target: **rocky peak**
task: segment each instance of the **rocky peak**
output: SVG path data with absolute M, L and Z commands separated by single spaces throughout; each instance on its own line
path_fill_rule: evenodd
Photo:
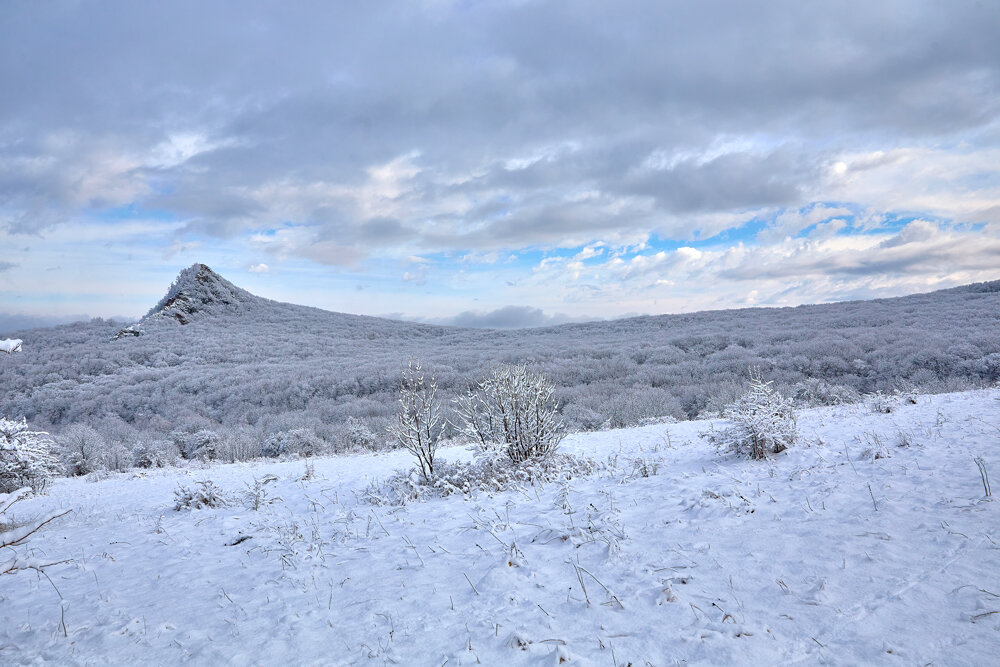
M 243 312 L 259 299 L 248 292 L 235 286 L 210 269 L 207 265 L 196 263 L 181 272 L 166 294 L 154 308 L 143 319 L 144 323 L 156 318 L 165 318 L 174 320 L 183 325 L 187 324 L 203 315 Z

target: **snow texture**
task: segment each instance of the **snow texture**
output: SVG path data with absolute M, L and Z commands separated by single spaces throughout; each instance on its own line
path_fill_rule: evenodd
M 607 462 L 589 477 L 489 493 L 475 492 L 395 506 L 374 504 L 365 491 L 413 463 L 407 452 L 278 463 L 237 464 L 114 476 L 93 483 L 81 478 L 56 480 L 48 495 L 24 499 L 18 510 L 27 517 L 74 509 L 73 517 L 48 526 L 31 538 L 32 552 L 74 561 L 46 570 L 63 598 L 33 572 L 0 577 L 0 664 L 218 664 L 595 665 L 736 664 L 994 664 L 1000 642 L 1000 505 L 986 494 L 975 456 L 992 472 L 1000 458 L 1000 389 L 901 400 L 890 413 L 875 413 L 862 404 L 815 408 L 799 412 L 797 445 L 762 462 L 721 455 L 701 437 L 709 423 L 688 422 L 567 436 L 560 450 Z M 205 480 L 232 496 L 224 507 L 174 512 L 173 490 Z M 889 457 L 864 459 L 860 454 L 873 433 L 889 446 Z M 441 460 L 469 460 L 466 448 L 441 448 Z M 257 502 L 235 500 L 257 480 Z M 259 501 L 265 481 L 270 502 Z

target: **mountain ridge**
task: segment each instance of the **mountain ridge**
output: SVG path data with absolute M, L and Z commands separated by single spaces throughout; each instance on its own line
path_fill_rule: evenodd
M 803 304 L 792 306 L 753 306 L 742 308 L 726 308 L 708 309 L 686 313 L 669 313 L 638 315 L 620 318 L 513 328 L 466 327 L 339 312 L 301 304 L 277 301 L 258 296 L 232 283 L 203 263 L 197 262 L 179 273 L 164 296 L 141 319 L 118 332 L 115 337 L 141 335 L 143 326 L 164 320 L 171 321 L 183 326 L 204 318 L 224 314 L 233 315 L 248 314 L 265 307 L 305 309 L 316 313 L 393 323 L 450 330 L 510 331 L 527 330 L 553 330 L 563 328 L 576 328 L 610 322 L 700 316 L 741 311 L 821 308 L 835 304 L 877 303 L 940 294 L 979 294 L 1000 292 L 1000 279 L 898 296 Z

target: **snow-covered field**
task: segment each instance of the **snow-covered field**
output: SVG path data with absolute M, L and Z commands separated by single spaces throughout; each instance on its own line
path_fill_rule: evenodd
M 48 492 L 16 507 L 22 519 L 61 507 L 74 510 L 30 541 L 26 556 L 70 562 L 47 569 L 51 582 L 32 572 L 0 577 L 0 663 L 113 664 L 559 664 L 601 665 L 858 663 L 994 665 L 1000 652 L 1000 502 L 986 498 L 975 456 L 1000 480 L 1000 389 L 923 397 L 880 415 L 861 405 L 800 411 L 800 444 L 764 463 L 720 456 L 701 436 L 710 423 L 691 422 L 570 436 L 562 448 L 607 464 L 594 476 L 490 495 L 456 496 L 399 506 L 374 505 L 364 494 L 370 484 L 410 465 L 407 453 L 316 459 L 311 477 L 303 461 L 222 466 L 91 480 L 57 480 Z M 234 499 L 226 508 L 173 511 L 174 489 L 208 478 Z M 239 494 L 269 473 L 279 478 L 264 488 L 275 501 L 251 510 Z M 445 458 L 469 455 L 453 448 Z

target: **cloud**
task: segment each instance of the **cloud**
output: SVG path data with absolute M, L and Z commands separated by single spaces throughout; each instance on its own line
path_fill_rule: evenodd
M 506 306 L 495 310 L 482 312 L 470 311 L 464 311 L 452 317 L 425 320 L 432 323 L 471 328 L 484 328 L 507 329 L 530 328 L 552 326 L 577 321 L 591 321 L 598 318 L 576 318 L 561 314 L 547 314 L 540 309 L 528 306 Z
M 34 315 L 19 313 L 0 312 L 0 334 L 9 334 L 30 329 L 51 327 L 72 322 L 88 321 L 90 318 L 86 315 L 78 314 L 74 315 L 50 316 Z
M 995 3 L 908 2 L 905 12 L 891 5 L 701 3 L 618 2 L 415 3 L 390 0 L 389 4 L 299 2 L 293 11 L 255 4 L 236 14 L 223 5 L 169 3 L 86 6 L 69 3 L 6 3 L 0 14 L 0 244 L 21 248 L 29 235 L 35 251 L 73 272 L 113 248 L 175 274 L 171 252 L 232 257 L 232 266 L 294 267 L 329 292 L 337 275 L 387 288 L 379 303 L 368 289 L 358 307 L 402 311 L 419 294 L 450 313 L 465 309 L 442 296 L 444 288 L 488 272 L 493 279 L 451 294 L 498 308 L 512 297 L 491 287 L 508 284 L 517 301 L 550 312 L 572 308 L 605 313 L 746 302 L 749 280 L 809 283 L 797 295 L 860 294 L 864 286 L 953 280 L 979 272 L 989 257 L 961 234 L 974 224 L 987 249 L 1000 237 L 1000 7 Z M 897 219 L 929 220 L 939 231 L 915 226 L 893 239 Z M 410 257 L 446 257 L 429 274 Z M 780 293 L 777 287 L 754 286 L 761 304 Z M 544 255 L 560 260 L 532 272 Z
M 10 262 L 0 261 L 0 272 L 6 271 L 12 269 L 18 265 Z
M 948 7 L 918 2 L 904 12 L 830 5 L 819 10 L 785 2 L 761 11 L 730 3 L 684 6 L 630 1 L 615 7 L 540 2 L 469 6 L 396 3 L 392 9 L 306 4 L 294 13 L 255 7 L 237 17 L 220 6 L 5 7 L 0 82 L 9 94 L 0 120 L 0 200 L 8 226 L 23 233 L 52 227 L 81 211 L 139 201 L 173 211 L 190 222 L 186 233 L 231 238 L 286 222 L 315 226 L 322 241 L 342 249 L 341 234 L 350 233 L 352 251 L 301 252 L 320 262 L 348 264 L 406 242 L 432 249 L 447 241 L 474 250 L 596 239 L 628 230 L 661 229 L 681 239 L 698 231 L 675 220 L 682 215 L 802 204 L 832 160 L 854 172 L 898 163 L 901 156 L 880 147 L 863 160 L 838 157 L 846 148 L 923 143 L 989 126 L 998 118 L 998 11 L 990 5 Z M 379 230 L 374 219 L 393 219 L 397 226 Z M 590 190 L 594 213 L 576 197 Z M 56 39 L 70 25 L 77 40 Z
M 249 267 L 249 271 L 253 273 L 266 273 L 270 271 L 270 269 L 268 265 L 264 263 L 257 263 L 259 264 L 254 264 Z

